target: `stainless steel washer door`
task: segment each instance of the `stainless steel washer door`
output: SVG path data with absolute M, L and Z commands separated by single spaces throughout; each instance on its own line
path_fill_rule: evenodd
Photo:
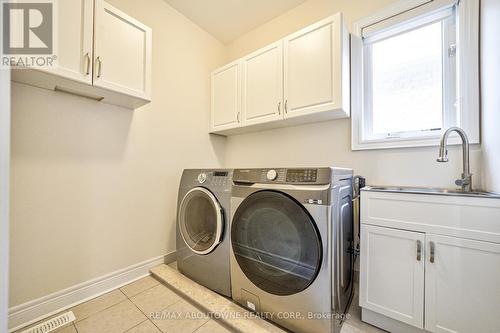
M 202 187 L 197 187 L 192 189 L 186 194 L 181 202 L 179 209 L 178 221 L 181 235 L 187 246 L 194 252 L 201 255 L 205 255 L 210 253 L 221 243 L 224 225 L 222 209 L 215 196 L 208 190 Z
M 265 190 L 254 193 L 247 197 L 240 205 L 236 211 L 232 221 L 231 234 L 233 253 L 242 271 L 251 282 L 261 289 L 273 295 L 286 296 L 301 292 L 311 285 L 316 278 L 319 271 L 322 259 L 322 242 L 314 220 L 302 205 L 294 199 L 283 193 L 274 191 Z

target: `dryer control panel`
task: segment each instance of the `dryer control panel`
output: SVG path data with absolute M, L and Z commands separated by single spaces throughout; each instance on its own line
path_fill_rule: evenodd
M 303 185 L 310 184 L 327 184 L 331 183 L 332 172 L 330 168 L 273 168 L 267 169 L 237 169 L 234 171 L 233 180 L 236 183 L 267 183 L 290 184 L 299 184 Z

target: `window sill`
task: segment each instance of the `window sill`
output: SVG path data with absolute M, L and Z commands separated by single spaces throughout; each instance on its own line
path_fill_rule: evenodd
M 430 147 L 436 147 L 440 145 L 440 137 L 433 137 L 431 138 L 410 138 L 404 139 L 400 138 L 381 140 L 377 140 L 360 142 L 356 142 L 356 140 L 353 140 L 352 147 L 352 151 L 372 150 L 389 149 L 407 148 Z M 454 132 L 450 137 L 447 143 L 449 145 L 457 145 L 462 144 L 462 142 L 458 135 L 457 136 Z M 479 139 L 469 137 L 470 144 L 478 144 L 480 143 Z

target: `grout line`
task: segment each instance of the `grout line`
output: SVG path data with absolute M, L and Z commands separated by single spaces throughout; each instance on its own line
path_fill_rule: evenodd
M 134 326 L 124 332 L 125 333 L 126 333 L 139 326 L 140 325 L 141 325 L 147 321 L 148 321 L 150 320 L 146 319 L 145 320 Z
M 133 305 L 148 319 L 145 320 L 149 320 L 160 332 L 163 332 L 150 318 L 147 314 L 142 311 L 132 300 L 130 300 Z
M 114 289 L 117 290 L 127 298 L 129 297 L 121 290 L 121 286 L 120 288 Z
M 105 308 L 104 308 L 97 312 L 82 319 L 76 318 L 74 322 L 75 324 L 82 321 L 87 319 L 114 306 L 123 302 L 128 299 L 126 295 L 123 295 L 127 298 L 126 299 L 113 304 Z M 117 290 L 118 289 L 114 289 L 107 293 L 100 296 L 94 298 L 78 305 L 74 307 L 68 309 L 68 311 L 72 311 L 75 307 L 85 304 L 99 298 L 109 294 Z
M 93 316 L 95 316 L 113 307 L 121 304 L 127 302 L 129 302 L 137 308 L 137 306 L 127 297 L 128 298 L 124 300 L 113 305 L 98 312 L 82 320 L 82 321 L 87 319 Z M 145 316 L 147 318 L 145 319 L 136 325 L 125 331 L 124 333 L 129 331 L 132 329 L 148 320 L 147 316 Z M 144 315 L 144 313 L 139 309 L 140 312 Z M 75 324 L 75 328 L 76 330 L 76 326 Z
M 209 320 L 199 327 L 194 331 L 191 333 L 196 333 L 198 331 L 204 326 L 208 324 L 212 319 L 209 319 Z
M 71 312 L 75 307 L 86 304 L 92 301 L 102 297 L 110 294 L 116 291 L 118 291 L 126 298 L 102 309 L 97 312 L 90 315 L 84 318 L 76 318 L 72 323 L 72 325 L 67 325 L 74 327 L 76 332 L 78 333 L 78 328 L 77 330 L 76 324 L 86 320 L 99 314 L 115 306 L 125 302 L 129 301 L 147 318 L 142 322 L 135 326 L 137 326 L 141 324 L 145 321 L 149 320 L 149 317 L 142 311 L 138 308 L 136 304 L 132 301 L 131 297 L 137 296 L 147 291 L 156 287 L 162 283 L 155 278 L 158 283 L 154 286 L 147 289 L 135 295 L 130 297 L 125 294 L 121 289 L 122 287 L 117 288 L 110 291 L 109 292 L 91 299 L 83 303 L 77 305 L 66 310 Z M 33 324 L 34 325 L 41 323 L 43 320 Z M 176 302 L 171 305 L 176 303 Z
M 127 298 L 131 300 L 131 298 L 138 296 L 145 292 L 150 290 L 158 286 L 159 284 L 160 286 L 160 281 L 159 283 L 140 292 L 131 296 L 126 295 L 122 290 L 122 292 Z
M 148 319 L 148 321 L 152 323 L 158 330 L 158 331 L 163 333 L 163 332 L 152 320 Z
M 148 319 L 145 319 L 149 321 L 161 332 L 163 332 L 150 318 L 147 314 L 138 307 L 132 299 L 132 298 L 140 295 L 152 289 L 161 285 L 165 287 L 170 290 L 170 288 L 169 288 L 164 285 L 157 279 L 152 275 L 149 276 L 152 276 L 158 283 L 158 284 L 139 293 L 135 295 L 128 297 L 130 296 L 125 295 L 130 302 Z M 159 311 L 160 312 L 164 311 L 165 310 L 169 307 L 180 302 L 181 298 L 179 300 L 166 307 L 166 308 Z
M 203 311 L 202 311 L 187 300 L 182 297 L 178 295 L 174 292 L 179 298 L 179 300 L 178 300 L 164 308 L 158 311 L 159 312 L 163 312 L 182 301 L 184 301 L 190 305 L 195 307 L 197 311 L 202 312 L 200 313 L 207 314 Z M 156 327 L 157 327 L 160 332 L 164 332 L 154 323 L 154 321 L 150 319 L 148 315 L 141 310 L 133 301 L 131 301 L 138 310 L 145 315 L 148 320 Z M 200 328 L 206 324 L 210 321 L 210 317 L 208 316 L 207 315 L 207 320 L 199 327 L 190 333 L 193 333 Z M 161 286 L 162 285 L 168 289 L 173 292 L 173 291 L 162 283 L 160 282 Z
M 123 300 L 110 306 L 103 309 L 85 318 L 74 322 L 75 324 L 86 320 L 90 318 L 100 314 L 105 311 L 113 307 L 131 300 L 126 299 L 124 300 Z M 76 328 L 76 325 L 75 326 Z
M 206 308 L 199 304 L 191 298 L 176 288 L 162 281 L 159 281 L 161 285 L 162 285 L 177 295 L 180 299 L 176 302 L 170 305 L 166 308 L 160 311 L 165 311 L 170 307 L 182 301 L 183 301 L 194 307 L 198 311 L 206 315 L 207 317 L 207 321 L 191 333 L 194 333 L 203 326 L 207 324 L 211 319 L 226 329 L 228 329 L 228 325 L 222 320 L 210 318 L 211 309 Z
M 179 296 L 183 300 L 190 304 L 196 308 L 201 312 L 208 315 L 214 310 L 200 303 L 193 297 L 188 295 L 173 285 L 167 282 L 166 279 L 158 278 L 162 284 Z M 235 332 L 242 333 L 242 331 L 236 326 L 232 324 L 227 320 L 219 318 L 210 318 L 209 315 L 209 320 L 211 319 L 221 326 L 230 332 Z M 228 300 L 230 304 L 235 305 L 239 307 L 245 311 L 249 311 L 237 303 L 236 303 L 231 299 L 221 295 L 218 295 L 222 298 Z M 277 324 L 272 322 L 265 319 L 261 319 L 265 322 L 271 325 L 280 329 L 284 332 L 290 332 L 285 329 Z M 208 292 L 212 292 L 208 288 L 204 287 Z M 197 283 L 191 280 L 194 284 L 198 284 Z M 245 319 L 249 321 L 252 319 Z M 155 273 L 152 274 L 155 276 Z

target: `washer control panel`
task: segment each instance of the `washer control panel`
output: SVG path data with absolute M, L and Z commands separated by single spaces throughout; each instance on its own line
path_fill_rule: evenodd
M 273 181 L 278 177 L 278 174 L 276 170 L 272 169 L 268 171 L 266 176 L 268 180 Z
M 317 169 L 290 169 L 288 170 L 287 171 L 286 178 L 286 182 L 289 183 L 314 183 L 317 181 L 318 171 Z
M 284 182 L 286 177 L 286 169 L 262 169 L 261 171 L 260 180 L 263 182 Z

